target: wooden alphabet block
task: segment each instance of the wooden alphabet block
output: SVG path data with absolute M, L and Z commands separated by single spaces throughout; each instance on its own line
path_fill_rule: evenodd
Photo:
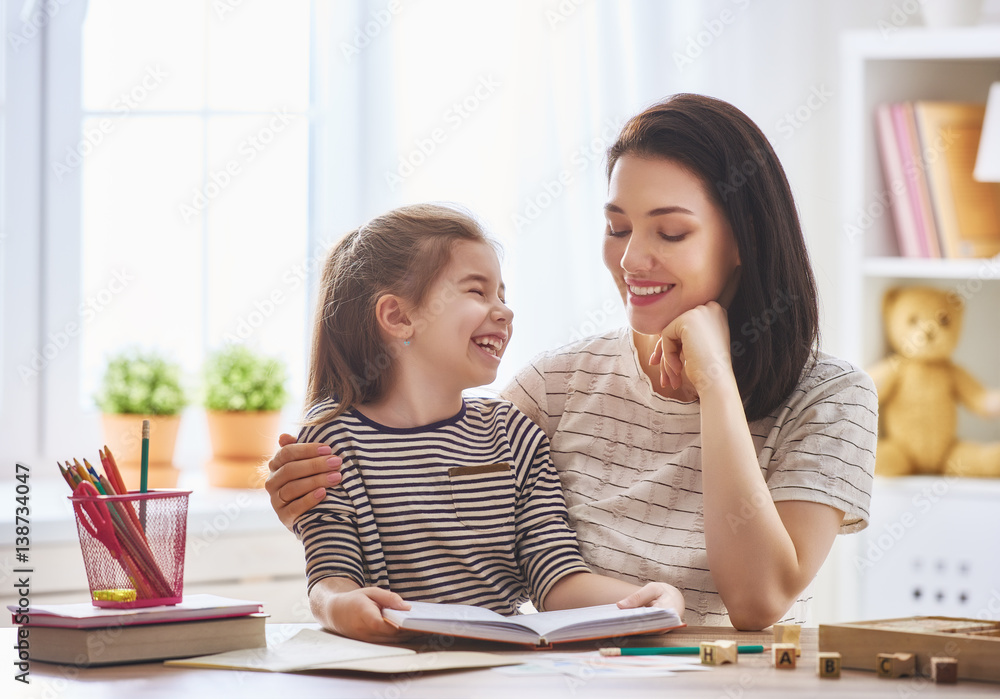
M 774 643 L 772 646 L 772 652 L 774 667 L 781 669 L 795 669 L 797 664 L 797 658 L 795 644 L 791 643 Z
M 931 677 L 934 682 L 938 684 L 953 684 L 957 683 L 958 677 L 958 662 L 956 658 L 950 657 L 931 657 Z
M 839 679 L 841 672 L 841 663 L 842 661 L 841 654 L 837 652 L 820 652 L 817 654 L 818 662 L 818 674 L 820 678 L 835 679 Z
M 775 624 L 773 627 L 773 643 L 791 643 L 795 645 L 796 649 L 796 655 L 801 657 L 800 635 L 801 637 L 801 626 L 796 624 Z
M 876 659 L 876 669 L 878 677 L 891 678 L 896 678 L 906 676 L 913 676 L 915 673 L 915 656 L 911 653 L 879 653 Z
M 720 665 L 726 663 L 732 663 L 734 664 L 738 662 L 738 653 L 737 642 L 730 640 L 720 640 L 713 642 L 701 642 L 699 645 L 701 663 L 707 665 Z

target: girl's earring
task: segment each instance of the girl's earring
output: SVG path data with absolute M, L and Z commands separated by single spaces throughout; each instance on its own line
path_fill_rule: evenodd
M 404 346 L 409 346 L 411 342 L 410 339 L 405 339 L 403 342 Z

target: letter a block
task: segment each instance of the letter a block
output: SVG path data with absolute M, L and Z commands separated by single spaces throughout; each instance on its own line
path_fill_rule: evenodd
M 738 662 L 738 653 L 736 641 L 726 640 L 720 640 L 713 642 L 701 642 L 699 646 L 700 652 L 700 659 L 702 664 L 715 666 L 727 663 L 732 663 L 734 664 Z
M 797 664 L 797 660 L 795 644 L 791 643 L 773 643 L 772 647 L 773 663 L 775 668 L 782 669 L 795 669 Z
M 833 679 L 839 679 L 841 672 L 841 654 L 838 652 L 821 652 L 817 654 L 818 662 L 818 674 L 820 678 Z
M 773 627 L 773 643 L 791 643 L 795 645 L 796 649 L 796 655 L 801 657 L 800 635 L 801 637 L 801 626 L 796 624 L 775 624 Z
M 934 682 L 938 684 L 953 684 L 957 683 L 958 677 L 958 662 L 956 658 L 950 657 L 931 657 L 931 677 Z
M 877 655 L 876 664 L 876 669 L 878 677 L 891 678 L 896 678 L 906 676 L 913 676 L 915 673 L 915 656 L 911 653 L 881 653 Z

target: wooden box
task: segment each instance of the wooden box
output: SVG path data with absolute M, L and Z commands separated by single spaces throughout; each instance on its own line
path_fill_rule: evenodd
M 819 651 L 841 653 L 843 668 L 875 671 L 877 653 L 913 653 L 916 657 L 916 672 L 920 675 L 931 676 L 930 657 L 949 656 L 958 659 L 958 678 L 1000 682 L 1000 621 L 942 617 L 909 617 L 895 619 L 819 625 Z

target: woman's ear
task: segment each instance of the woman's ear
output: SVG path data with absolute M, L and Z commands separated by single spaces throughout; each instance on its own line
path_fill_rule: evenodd
M 407 340 L 411 338 L 414 332 L 413 323 L 405 307 L 405 302 L 398 296 L 391 294 L 385 294 L 378 299 L 375 311 L 378 324 L 382 331 L 392 338 L 403 340 Z

